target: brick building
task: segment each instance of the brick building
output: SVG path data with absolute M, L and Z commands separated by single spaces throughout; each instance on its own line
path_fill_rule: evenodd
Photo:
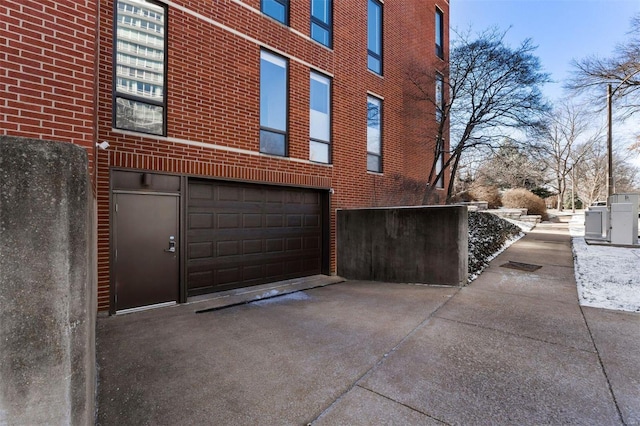
M 0 6 L 0 59 L 0 134 L 71 142 L 87 148 L 98 208 L 98 309 L 112 313 L 142 306 L 186 301 L 209 293 L 303 276 L 335 273 L 335 208 L 420 204 L 433 157 L 439 116 L 434 105 L 414 102 L 405 72 L 410 65 L 442 70 L 448 58 L 448 0 L 172 0 L 101 0 L 53 1 L 5 0 Z M 443 83 L 436 78 L 433 90 L 444 96 Z

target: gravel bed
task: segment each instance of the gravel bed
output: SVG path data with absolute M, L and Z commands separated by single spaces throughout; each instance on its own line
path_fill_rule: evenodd
M 469 212 L 468 270 L 469 274 L 469 282 L 473 281 L 488 265 L 490 260 L 524 235 L 520 227 L 508 221 L 490 213 L 476 212 Z

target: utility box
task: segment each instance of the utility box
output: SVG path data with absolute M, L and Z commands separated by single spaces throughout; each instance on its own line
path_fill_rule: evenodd
M 616 203 L 611 205 L 611 244 L 632 245 L 638 244 L 638 223 L 637 206 L 630 203 Z
M 607 206 L 591 206 L 585 213 L 585 238 L 593 240 L 608 240 L 609 224 L 609 215 Z
M 636 208 L 638 208 L 640 201 L 640 194 L 630 193 L 621 193 L 619 194 L 614 194 L 610 196 L 608 201 L 609 205 L 616 203 L 628 203 L 635 204 Z
M 609 197 L 611 222 L 610 241 L 613 244 L 630 245 L 638 245 L 638 204 L 640 198 L 638 194 L 614 194 Z

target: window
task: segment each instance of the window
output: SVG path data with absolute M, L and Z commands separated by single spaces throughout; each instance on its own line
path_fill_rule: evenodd
M 444 111 L 444 100 L 445 102 L 444 93 L 444 78 L 439 72 L 436 76 L 436 85 L 435 89 L 436 91 L 435 95 L 436 119 L 438 123 L 442 122 Z
M 435 170 L 436 176 L 443 170 L 444 162 L 444 156 L 443 152 L 439 152 L 438 157 L 436 164 L 436 168 Z M 444 174 L 441 175 L 436 182 L 436 188 L 440 189 L 444 188 Z
M 372 71 L 382 75 L 382 4 L 376 0 L 368 0 L 368 68 Z
M 444 58 L 444 52 L 443 48 L 444 40 L 444 21 L 443 12 L 439 9 L 436 8 L 435 21 L 435 52 L 438 57 Z
M 382 102 L 380 99 L 369 96 L 367 100 L 367 171 L 382 172 L 382 167 L 381 155 L 382 151 L 381 140 Z
M 272 18 L 277 20 L 283 24 L 288 25 L 289 0 L 261 0 L 261 9 L 263 13 Z
M 282 156 L 287 156 L 287 71 L 288 65 L 286 59 L 262 50 L 260 68 L 260 152 Z
M 318 73 L 311 72 L 310 81 L 310 160 L 315 162 L 326 163 L 330 163 L 330 134 L 331 124 L 330 107 L 331 85 L 330 79 Z
M 114 98 L 113 107 L 114 127 L 134 131 L 159 135 L 166 135 L 166 96 L 165 92 L 166 82 L 166 8 L 148 0 L 118 0 L 115 24 L 114 51 Z
M 311 38 L 316 41 L 330 48 L 332 44 L 331 24 L 332 6 L 332 0 L 311 0 Z

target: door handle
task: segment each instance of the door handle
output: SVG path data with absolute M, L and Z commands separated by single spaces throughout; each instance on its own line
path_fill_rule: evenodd
M 175 253 L 176 249 L 175 244 L 176 244 L 174 236 L 170 236 L 169 239 L 169 248 L 164 250 L 166 252 Z

